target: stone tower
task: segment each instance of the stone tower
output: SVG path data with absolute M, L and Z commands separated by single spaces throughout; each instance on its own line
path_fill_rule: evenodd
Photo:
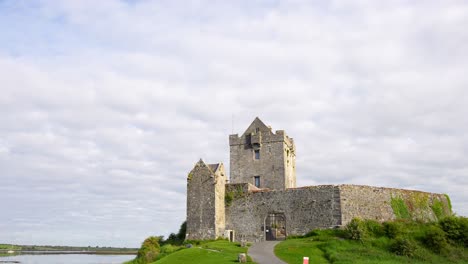
M 226 178 L 224 170 L 224 166 L 222 163 L 214 164 L 205 164 L 201 159 L 187 176 L 187 224 L 186 239 L 191 240 L 200 240 L 215 239 L 224 235 L 225 225 L 225 190 Z
M 229 139 L 230 149 L 230 183 L 250 183 L 260 188 L 265 188 L 281 190 L 296 187 L 295 160 L 295 147 L 293 139 L 288 137 L 283 130 L 278 130 L 274 132 L 257 117 L 240 138 L 238 134 L 230 135 Z

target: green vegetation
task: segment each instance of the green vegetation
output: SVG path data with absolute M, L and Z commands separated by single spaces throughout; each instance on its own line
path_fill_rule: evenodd
M 182 245 L 185 239 L 186 233 L 186 221 L 184 221 L 181 225 L 179 230 L 177 234 L 173 233 L 170 234 L 166 240 L 161 240 L 160 244 L 163 245 L 169 244 L 172 245 L 178 245 L 176 246 Z
M 236 199 L 241 197 L 245 197 L 245 194 L 243 190 L 242 186 L 235 186 L 237 187 L 233 190 L 227 191 L 225 194 L 225 205 L 229 207 L 232 203 L 232 201 Z
M 391 206 L 395 215 L 397 219 L 406 219 L 421 220 L 427 218 L 426 214 L 432 209 L 432 211 L 437 218 L 437 219 L 441 219 L 445 217 L 450 216 L 452 211 L 450 199 L 448 195 L 445 196 L 447 200 L 447 204 L 435 197 L 431 202 L 429 194 L 425 193 L 417 192 L 409 193 L 406 198 L 401 197 L 399 196 L 391 198 Z
M 437 222 L 429 223 L 407 220 L 403 220 L 381 223 L 375 221 L 354 219 L 343 229 L 313 230 L 303 237 L 289 238 L 275 247 L 275 254 L 290 264 L 300 264 L 304 256 L 310 257 L 309 263 L 334 263 L 338 264 L 353 263 L 386 263 L 390 264 L 407 263 L 468 263 L 467 239 L 468 235 L 468 218 L 455 216 L 444 218 Z
M 199 246 L 183 249 L 178 251 L 163 258 L 155 262 L 154 264 L 177 264 L 181 263 L 202 264 L 228 264 L 232 263 L 237 262 L 237 258 L 239 253 L 247 253 L 247 247 L 242 247 L 237 243 L 233 243 L 226 240 L 218 240 L 214 241 L 202 242 Z
M 130 261 L 126 262 L 126 264 L 144 264 L 151 263 L 175 252 L 183 248 L 182 244 L 183 244 L 186 234 L 186 220 L 181 225 L 177 234 L 171 233 L 166 241 L 162 236 L 153 236 L 146 238 L 142 245 L 138 251 L 136 258 Z
M 159 264 L 177 264 L 182 263 L 205 264 L 215 263 L 220 264 L 226 264 L 236 262 L 239 253 L 247 253 L 247 247 L 241 247 L 239 243 L 233 243 L 226 240 L 217 240 L 215 241 L 190 241 L 194 244 L 189 248 L 185 246 L 175 246 L 168 244 L 161 247 L 156 256 L 156 260 L 153 262 L 146 262 L 146 260 L 142 258 L 135 258 L 137 259 L 124 263 L 127 264 L 144 264 L 148 263 Z
M 113 254 L 111 255 L 120 254 L 136 254 L 138 249 L 134 248 L 128 248 L 106 247 L 101 247 L 97 246 L 93 247 L 89 246 L 85 247 L 71 246 L 61 246 L 39 245 L 20 245 L 4 244 L 0 244 L 0 252 L 5 252 L 9 250 L 12 250 L 16 252 L 25 251 L 51 251 L 49 252 L 58 251 L 89 251 L 95 254 Z
M 468 218 L 451 216 L 452 217 L 447 217 L 439 221 L 439 225 L 446 234 L 447 238 L 453 242 L 461 246 L 468 247 Z
M 450 198 L 448 194 L 444 194 L 445 198 L 446 197 L 448 204 L 448 206 L 451 213 L 452 210 L 452 204 Z
M 16 245 L 4 244 L 0 244 L 0 249 L 5 250 L 17 250 L 21 248 L 20 246 Z
M 161 239 L 160 237 L 156 237 L 152 236 L 153 237 L 148 237 L 142 244 L 141 248 L 138 251 L 137 256 L 133 263 L 137 264 L 144 264 L 153 262 L 157 259 L 160 252 L 160 247 L 159 242 Z
M 237 243 L 232 243 L 226 240 L 206 241 L 184 241 L 186 233 L 186 221 L 181 226 L 177 234 L 171 233 L 165 241 L 162 236 L 157 237 L 153 236 L 146 239 L 142 244 L 135 259 L 127 262 L 124 264 L 147 264 L 151 263 L 158 264 L 163 263 L 167 264 L 176 263 L 191 263 L 195 264 L 200 263 L 231 263 L 237 261 L 238 253 L 247 253 L 247 247 L 242 247 Z
M 391 206 L 395 215 L 398 219 L 410 219 L 410 214 L 407 206 L 405 202 L 402 198 L 396 197 L 392 197 L 391 200 Z
M 432 205 L 431 208 L 435 215 L 436 215 L 437 219 L 439 219 L 443 218 L 443 212 L 444 214 L 443 208 L 443 204 L 440 200 L 436 199 L 437 200 L 434 200 Z

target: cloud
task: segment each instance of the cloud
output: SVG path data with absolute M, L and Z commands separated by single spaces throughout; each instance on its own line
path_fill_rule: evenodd
M 284 129 L 297 143 L 298 185 L 350 183 L 416 189 L 450 194 L 456 213 L 467 216 L 466 180 L 468 143 L 466 122 L 468 94 L 466 31 L 468 4 L 457 1 L 410 3 L 400 1 L 380 3 L 373 1 L 282 1 L 194 2 L 166 1 L 2 1 L 0 5 L 0 107 L 0 182 L 0 199 L 8 204 L 0 228 L 5 243 L 138 246 L 148 235 L 175 233 L 185 217 L 186 174 L 200 157 L 211 163 L 222 161 L 229 166 L 227 134 L 242 133 L 256 115 L 275 129 Z

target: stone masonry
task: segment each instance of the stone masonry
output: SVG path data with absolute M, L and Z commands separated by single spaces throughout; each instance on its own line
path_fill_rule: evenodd
M 255 185 L 255 177 L 258 177 L 260 183 L 256 187 L 282 190 L 296 187 L 295 160 L 295 147 L 293 139 L 288 137 L 284 131 L 279 130 L 274 133 L 271 128 L 266 126 L 259 118 L 256 118 L 240 138 L 237 134 L 229 135 L 230 155 L 230 171 L 231 183 L 250 183 Z
M 450 202 L 447 195 L 400 189 L 352 185 L 331 185 L 309 186 L 296 188 L 295 161 L 295 147 L 293 139 L 288 137 L 284 131 L 278 130 L 274 132 L 257 117 L 242 135 L 229 135 L 230 153 L 230 183 L 226 177 L 223 164 L 206 164 L 201 160 L 197 163 L 187 177 L 187 232 L 186 239 L 193 240 L 215 239 L 219 237 L 226 237 L 232 240 L 255 241 L 282 239 L 289 235 L 302 235 L 315 228 L 335 228 L 344 226 L 354 218 L 371 219 L 381 222 L 399 218 L 399 212 L 394 211 L 395 202 L 400 202 L 408 211 L 409 217 L 425 221 L 436 220 L 440 214 L 451 215 Z

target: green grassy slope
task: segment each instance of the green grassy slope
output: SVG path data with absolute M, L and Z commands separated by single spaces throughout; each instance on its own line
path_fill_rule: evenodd
M 219 240 L 217 241 L 208 242 L 200 245 L 196 245 L 192 248 L 183 249 L 173 253 L 153 263 L 156 264 L 178 264 L 182 263 L 201 264 L 225 264 L 237 262 L 237 258 L 239 253 L 246 253 L 248 248 L 242 247 L 237 243 L 233 243 L 223 240 Z
M 283 260 L 289 264 L 302 264 L 302 256 L 309 256 L 309 263 L 317 264 L 332 263 L 340 264 L 355 263 L 369 264 L 374 263 L 390 264 L 411 263 L 419 264 L 436 263 L 468 263 L 468 260 L 462 260 L 460 259 L 452 261 L 448 258 L 429 252 L 422 248 L 420 254 L 427 255 L 422 259 L 412 258 L 396 255 L 376 245 L 356 242 L 355 241 L 332 239 L 328 241 L 315 241 L 310 238 L 304 238 L 300 239 L 295 239 L 287 240 L 279 244 L 275 249 L 275 253 Z
M 437 223 L 398 222 L 387 225 L 383 225 L 370 221 L 366 222 L 362 221 L 358 229 L 362 236 L 358 239 L 350 239 L 349 231 L 343 230 L 316 230 L 301 238 L 292 238 L 282 242 L 275 247 L 275 254 L 289 264 L 302 264 L 302 257 L 309 257 L 309 263 L 314 264 L 330 263 L 339 264 L 358 263 L 363 264 L 378 263 L 389 264 L 412 263 L 418 264 L 437 263 L 468 263 L 468 251 L 465 245 L 449 239 L 452 233 L 440 233 L 441 248 L 440 252 L 428 242 Z M 466 244 L 466 227 L 457 226 L 457 230 L 462 231 L 457 238 L 465 239 Z M 396 247 L 396 245 L 403 245 L 403 247 Z

